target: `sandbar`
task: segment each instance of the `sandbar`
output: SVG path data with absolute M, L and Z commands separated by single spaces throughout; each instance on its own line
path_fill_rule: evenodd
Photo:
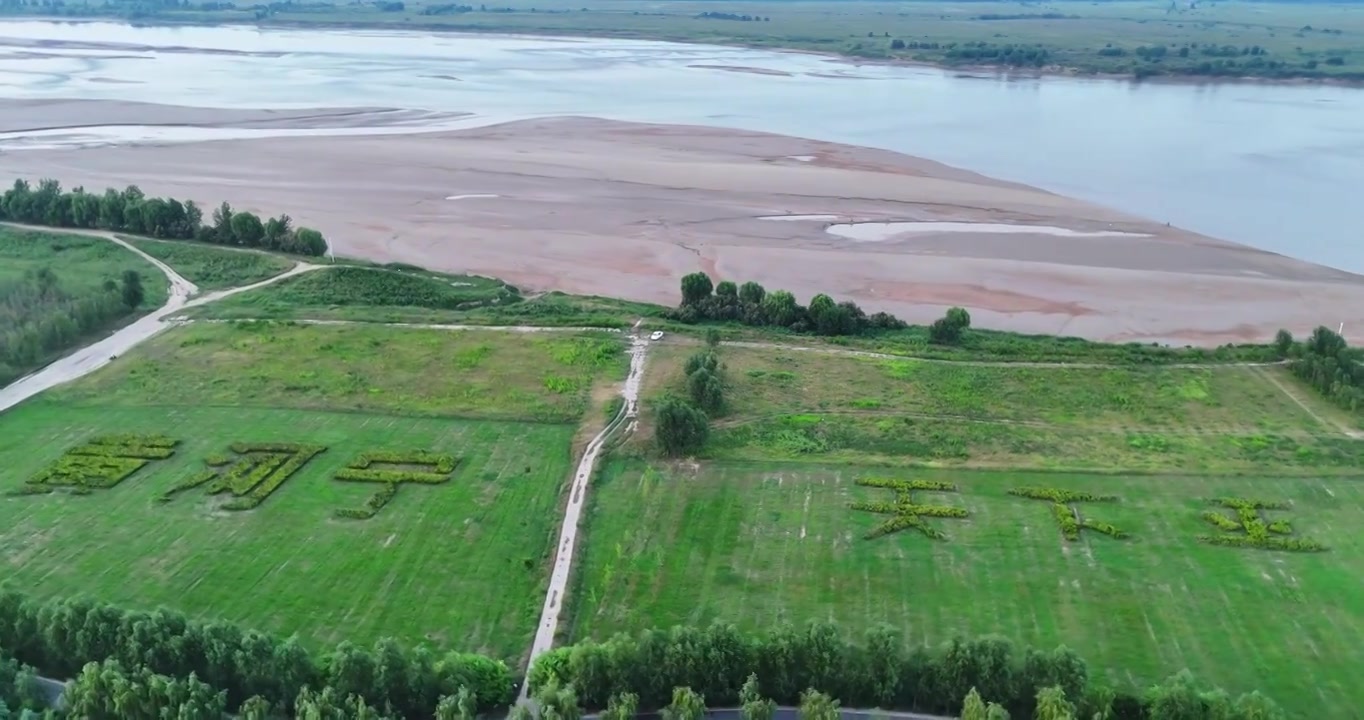
M 679 277 L 700 269 L 717 279 L 750 280 L 793 291 L 803 301 L 820 291 L 917 322 L 931 321 L 952 304 L 969 308 L 978 326 L 1113 340 L 1203 345 L 1266 340 L 1281 326 L 1302 334 L 1317 325 L 1364 327 L 1364 277 L 1170 227 L 1043 190 L 892 152 L 769 134 L 703 127 L 638 124 L 563 116 L 438 133 L 276 138 L 21 151 L 0 154 L 0 179 L 52 177 L 89 188 L 136 183 L 145 191 L 273 214 L 283 212 L 326 233 L 338 254 L 495 276 L 531 290 L 549 289 L 675 304 Z M 822 222 L 771 222 L 761 218 L 778 215 L 833 215 L 846 222 L 917 222 L 1044 226 L 1074 231 L 1060 234 L 955 231 L 905 234 L 890 242 L 859 242 L 830 235 Z M 37 109 L 13 110 L 0 108 L 0 128 L 33 125 Z M 140 106 L 136 112 L 184 121 L 186 109 Z

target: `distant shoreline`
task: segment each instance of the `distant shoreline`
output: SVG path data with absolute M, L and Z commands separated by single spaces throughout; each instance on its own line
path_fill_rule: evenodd
M 870 58 L 828 51 L 721 39 L 712 39 L 703 42 L 679 36 L 604 29 L 585 29 L 572 31 L 525 29 L 482 29 L 476 26 L 454 26 L 445 23 L 281 20 L 184 20 L 169 18 L 129 19 L 114 17 L 92 16 L 74 17 L 0 14 L 0 22 L 101 23 L 121 24 L 133 27 L 253 27 L 261 29 L 360 30 L 375 30 L 456 35 L 533 38 L 638 40 L 700 46 L 728 47 L 817 56 L 854 66 L 884 66 L 917 67 L 966 74 L 987 73 L 993 76 L 1033 79 L 1061 78 L 1123 81 L 1134 84 L 1311 86 L 1364 88 L 1364 78 L 1294 76 L 1278 78 L 1255 76 L 1221 76 L 1180 73 L 1163 74 L 1140 78 L 1130 74 L 1098 72 L 1062 65 L 1055 65 L 1032 68 L 986 64 L 951 64 L 893 58 Z

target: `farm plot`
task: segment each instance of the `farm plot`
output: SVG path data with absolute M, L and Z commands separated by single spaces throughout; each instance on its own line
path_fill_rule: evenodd
M 39 400 L 0 417 L 0 538 L 7 579 L 40 595 L 82 595 L 138 607 L 168 606 L 284 634 L 298 633 L 316 647 L 346 640 L 364 644 L 386 635 L 449 649 L 479 650 L 515 661 L 530 643 L 555 534 L 560 486 L 569 473 L 572 426 L 447 420 L 259 408 L 77 407 Z M 92 447 L 90 440 L 115 433 L 168 434 L 177 442 L 166 458 L 145 460 L 114 482 L 77 483 L 69 472 L 57 482 L 45 474 L 72 448 Z M 405 451 L 410 447 L 458 460 L 430 470 L 447 470 L 440 483 L 407 482 L 387 474 L 372 482 L 344 481 L 347 468 L 380 451 Z M 394 489 L 378 508 L 369 505 L 377 491 Z M 355 507 L 374 510 L 357 519 L 342 512 Z
M 890 622 L 915 643 L 937 644 L 954 636 L 996 634 L 1043 648 L 1065 643 L 1090 661 L 1091 672 L 1120 687 L 1137 690 L 1184 667 L 1234 693 L 1258 688 L 1306 717 L 1325 717 L 1348 704 L 1357 684 L 1349 669 L 1364 664 L 1364 651 L 1352 640 L 1364 631 L 1364 587 L 1356 580 L 1364 570 L 1364 543 L 1353 530 L 1364 516 L 1364 485 L 1357 480 L 1093 475 L 1005 471 L 923 470 L 802 464 L 717 462 L 670 466 L 621 459 L 608 465 L 594 490 L 592 516 L 574 593 L 572 638 L 607 637 L 614 632 L 722 619 L 755 629 L 781 621 L 833 620 L 853 630 Z
M 713 423 L 708 457 L 753 460 L 776 459 L 1068 469 L 1189 470 L 1253 472 L 1273 465 L 1295 473 L 1352 472 L 1364 461 L 1364 444 L 1348 438 L 1333 419 L 1338 413 L 1304 390 L 1294 400 L 1281 386 L 1297 386 L 1297 381 L 1282 368 L 1217 367 L 1169 368 L 1004 367 L 908 360 L 885 360 L 790 350 L 724 347 L 726 409 Z M 696 348 L 669 348 L 658 357 L 646 398 L 684 392 L 681 359 Z

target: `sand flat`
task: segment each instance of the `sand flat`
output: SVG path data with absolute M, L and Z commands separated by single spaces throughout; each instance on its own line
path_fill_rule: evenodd
M 673 304 L 679 276 L 695 271 L 792 290 L 803 300 L 820 291 L 916 321 L 930 320 L 952 304 L 967 306 L 981 326 L 1111 339 L 1207 344 L 1268 339 L 1280 326 L 1303 332 L 1318 324 L 1364 324 L 1364 278 L 1166 226 L 1048 192 L 891 152 L 760 133 L 685 126 L 640 125 L 578 117 L 524 121 L 443 133 L 371 136 L 281 138 L 14 152 L 0 155 L 0 179 L 51 177 L 94 188 L 135 183 L 147 191 L 273 213 L 284 212 L 327 233 L 338 254 L 498 276 L 531 289 L 554 289 Z M 842 220 L 1045 225 L 1074 231 L 1074 236 L 961 232 L 909 234 L 889 242 L 861 243 L 829 235 L 821 222 L 770 222 L 764 215 L 836 215 Z M 472 195 L 498 196 L 460 203 L 445 198 Z M 1093 237 L 1114 231 L 1134 236 Z

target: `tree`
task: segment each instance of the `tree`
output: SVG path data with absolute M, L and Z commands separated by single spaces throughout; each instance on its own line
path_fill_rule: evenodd
M 694 404 L 710 415 L 718 413 L 723 405 L 723 384 L 717 375 L 705 367 L 701 367 L 687 377 L 687 383 L 688 391 Z
M 800 319 L 800 312 L 794 297 L 789 291 L 777 290 L 766 294 L 762 303 L 763 310 L 770 324 L 777 326 L 790 326 Z
M 988 720 L 986 705 L 977 691 L 973 686 L 964 700 L 960 716 L 960 720 Z
M 841 714 L 839 701 L 833 699 L 829 696 L 813 689 L 808 689 L 801 695 L 798 713 L 800 720 L 840 720 Z
M 952 307 L 947 312 L 945 316 L 935 321 L 930 327 L 930 338 L 933 342 L 941 344 L 954 344 L 959 341 L 964 331 L 970 327 L 971 320 L 969 314 L 965 309 L 958 307 Z
M 708 275 L 702 272 L 696 272 L 685 275 L 681 281 L 682 304 L 695 306 L 711 296 L 713 288 L 712 282 Z
M 674 689 L 671 703 L 661 711 L 662 720 L 702 720 L 705 713 L 704 697 L 687 687 L 679 687 Z
M 294 233 L 294 252 L 309 256 L 321 256 L 327 253 L 328 246 L 322 234 L 316 230 L 300 226 Z
M 732 281 L 720 281 L 715 288 L 715 295 L 727 301 L 738 302 L 738 289 L 736 284 Z
M 145 298 L 145 293 L 140 274 L 135 270 L 126 270 L 122 276 L 121 294 L 124 305 L 131 309 L 141 306 Z
M 719 346 L 721 342 L 721 334 L 717 328 L 712 327 L 706 329 L 705 336 L 705 341 L 708 347 L 715 348 Z
M 764 287 L 758 283 L 753 281 L 749 281 L 744 283 L 739 289 L 739 299 L 742 305 L 756 307 L 761 305 L 766 294 Z
M 1281 359 L 1287 358 L 1291 351 L 1294 343 L 1294 339 L 1291 333 L 1285 329 L 1280 329 L 1276 334 L 1274 344 L 1277 356 Z
M 263 238 L 265 247 L 276 250 L 281 250 L 291 243 L 293 232 L 291 219 L 286 213 L 276 218 L 271 218 L 266 221 Z
M 701 368 L 713 373 L 718 372 L 719 364 L 717 355 L 712 351 L 696 353 L 689 357 L 684 366 L 685 375 L 690 376 Z
M 259 695 L 248 698 L 241 706 L 238 711 L 239 720 L 269 720 L 272 715 L 272 708 L 270 703 Z
M 761 695 L 756 674 L 750 674 L 741 689 L 739 694 L 741 720 L 772 720 L 775 713 L 776 703 L 770 699 L 765 698 Z
M 666 455 L 676 457 L 697 451 L 704 445 L 708 437 L 708 418 L 704 412 L 680 399 L 669 397 L 661 402 L 657 411 L 657 424 L 656 435 L 661 448 Z
M 1034 716 L 1035 720 L 1075 720 L 1075 708 L 1066 698 L 1064 690 L 1059 685 L 1040 689 L 1037 695 L 1037 704 Z
M 237 244 L 247 247 L 260 247 L 265 235 L 265 228 L 259 217 L 252 213 L 246 212 L 239 212 L 232 216 L 231 221 L 232 236 Z
M 557 682 L 550 682 L 541 687 L 535 695 L 535 699 L 541 710 L 541 718 L 555 718 L 559 720 L 580 720 L 583 710 L 579 707 L 577 695 L 571 687 L 560 686 Z
M 227 202 L 223 202 L 212 214 L 214 240 L 225 245 L 235 242 L 235 238 L 233 234 L 232 222 L 234 215 L 232 208 Z
M 633 720 L 638 707 L 638 696 L 633 693 L 626 692 L 613 695 L 609 699 L 607 707 L 600 715 L 600 720 Z

